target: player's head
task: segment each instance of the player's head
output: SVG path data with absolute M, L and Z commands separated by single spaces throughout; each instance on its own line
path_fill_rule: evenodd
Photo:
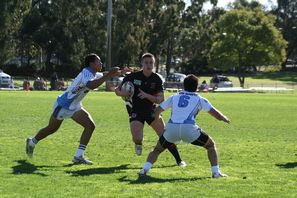
M 99 72 L 97 71 L 101 71 L 102 67 L 102 63 L 100 58 L 97 54 L 93 53 L 86 55 L 85 60 L 85 67 L 90 67 L 94 70 L 93 71 Z
M 155 62 L 155 58 L 153 54 L 149 53 L 144 53 L 141 58 L 141 64 L 143 68 L 143 71 L 146 73 L 151 73 L 154 67 Z
M 184 83 L 184 90 L 190 92 L 196 92 L 196 91 L 198 87 L 198 79 L 195 75 L 191 74 L 189 74 L 184 80 L 183 85 Z

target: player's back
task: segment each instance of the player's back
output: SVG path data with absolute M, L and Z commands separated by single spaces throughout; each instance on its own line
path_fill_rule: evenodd
M 197 93 L 193 92 L 182 91 L 175 95 L 174 95 L 168 99 L 171 104 L 172 110 L 171 117 L 169 121 L 171 123 L 195 124 L 195 118 L 198 113 L 202 109 L 209 111 L 211 107 L 211 104 L 204 98 L 198 95 Z

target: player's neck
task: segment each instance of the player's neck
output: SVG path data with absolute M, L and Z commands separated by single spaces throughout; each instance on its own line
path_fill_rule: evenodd
M 146 77 L 150 77 L 152 74 L 152 72 L 145 72 L 143 69 L 143 75 Z

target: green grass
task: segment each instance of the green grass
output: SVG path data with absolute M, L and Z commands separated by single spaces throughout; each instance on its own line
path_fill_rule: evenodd
M 173 157 L 167 152 L 162 154 L 147 178 L 138 178 L 137 173 L 142 166 L 149 152 L 156 142 L 157 138 L 152 129 L 146 126 L 145 130 L 144 151 L 142 156 L 135 156 L 128 124 L 128 117 L 122 100 L 113 93 L 97 92 L 91 92 L 84 101 L 84 106 L 91 114 L 97 126 L 86 152 L 87 156 L 94 161 L 94 165 L 72 165 L 71 161 L 77 147 L 82 128 L 69 119 L 65 121 L 58 132 L 39 143 L 36 148 L 34 158 L 28 159 L 25 154 L 25 139 L 34 135 L 36 131 L 47 124 L 54 101 L 61 92 L 27 92 L 19 91 L 15 92 L 1 91 L 0 96 L 0 177 L 0 197 L 296 197 L 297 193 L 297 137 L 296 133 L 297 129 L 297 94 L 223 94 L 216 93 L 202 94 L 207 98 L 220 110 L 226 114 L 233 122 L 229 125 L 217 121 L 204 112 L 199 115 L 197 119 L 200 126 L 213 137 L 217 144 L 220 160 L 220 168 L 231 177 L 216 179 L 210 179 L 210 166 L 204 149 L 181 143 L 179 149 L 182 157 L 189 165 L 183 170 L 175 165 Z M 169 119 L 170 111 L 165 111 L 164 116 L 165 120 Z

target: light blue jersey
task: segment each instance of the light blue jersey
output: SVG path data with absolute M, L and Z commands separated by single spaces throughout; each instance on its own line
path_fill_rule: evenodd
M 82 104 L 81 102 L 82 100 L 90 90 L 86 85 L 90 81 L 101 78 L 103 74 L 98 72 L 94 75 L 92 72 L 90 67 L 87 67 L 82 70 L 74 80 L 72 83 L 62 95 L 58 96 L 57 101 L 58 105 L 65 109 L 72 110 L 78 109 L 81 108 Z
M 209 101 L 206 99 L 198 95 L 197 93 L 193 92 L 188 92 L 184 90 L 170 97 L 166 100 L 160 104 L 160 107 L 165 110 L 169 108 L 172 108 L 171 119 L 170 117 L 169 123 L 180 124 L 195 124 L 195 118 L 201 109 L 202 109 L 208 112 L 209 111 L 213 108 Z

